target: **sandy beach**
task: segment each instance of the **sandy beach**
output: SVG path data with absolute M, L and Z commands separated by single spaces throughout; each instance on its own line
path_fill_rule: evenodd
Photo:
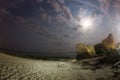
M 120 73 L 119 75 L 120 69 L 116 70 L 115 69 L 111 69 L 110 66 L 102 66 L 101 68 L 92 70 L 93 66 L 88 66 L 90 65 L 84 66 L 81 65 L 83 64 L 76 63 L 72 63 L 72 60 L 61 61 L 47 60 L 38 60 L 23 58 L 12 56 L 1 53 L 0 54 L 0 80 L 119 80 L 120 78 Z

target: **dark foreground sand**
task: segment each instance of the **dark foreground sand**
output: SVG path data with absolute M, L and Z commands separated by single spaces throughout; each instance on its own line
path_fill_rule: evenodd
M 22 58 L 11 56 L 1 53 L 0 54 L 0 80 L 120 80 L 120 73 L 119 75 L 120 69 L 116 70 L 110 69 L 110 66 L 102 66 L 101 68 L 92 70 L 93 66 L 82 66 L 81 64 L 77 63 L 72 63 L 71 60 L 63 61 L 39 60 L 35 60 Z

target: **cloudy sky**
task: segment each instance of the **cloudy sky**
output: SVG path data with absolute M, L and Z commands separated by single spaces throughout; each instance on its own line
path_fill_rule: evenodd
M 0 47 L 2 48 L 6 48 L 16 50 L 26 51 L 39 52 L 46 52 L 51 53 L 53 52 L 57 54 L 57 52 L 74 52 L 75 50 L 75 45 L 78 43 L 94 44 L 98 43 L 103 39 L 111 32 L 114 36 L 116 43 L 120 41 L 120 36 L 119 38 L 120 32 L 120 0 L 0 0 Z

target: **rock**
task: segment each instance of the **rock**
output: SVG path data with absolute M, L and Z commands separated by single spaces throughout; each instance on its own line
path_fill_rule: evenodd
M 96 44 L 94 47 L 97 54 L 102 54 L 106 53 L 106 50 L 105 50 L 103 45 L 101 44 Z
M 73 59 L 72 62 L 72 63 L 76 63 L 77 61 L 77 59 Z
M 119 55 L 120 55 L 120 42 L 116 44 L 116 47 Z
M 87 47 L 89 51 L 89 55 L 95 56 L 96 54 L 94 47 L 95 46 L 89 45 L 87 45 Z
M 105 58 L 100 60 L 100 63 L 104 64 L 108 63 L 106 64 L 111 64 L 115 63 L 120 60 L 120 55 L 113 53 L 114 54 L 110 54 L 105 57 Z
M 79 56 L 83 55 L 92 56 L 96 55 L 96 53 L 94 47 L 91 45 L 87 45 L 80 43 L 76 46 L 77 55 Z
M 89 64 L 91 65 L 95 65 L 101 63 L 98 61 L 90 61 Z
M 109 34 L 107 38 L 102 41 L 101 43 L 106 50 L 111 51 L 111 50 L 117 48 L 115 46 L 115 42 L 112 34 Z
M 63 67 L 67 67 L 67 64 L 63 63 L 65 62 L 60 62 L 59 64 L 58 62 L 58 67 L 65 68 Z
M 106 58 L 106 56 L 101 56 L 93 58 L 85 59 L 80 60 L 81 63 L 84 64 L 94 65 L 99 64 L 102 59 Z
M 100 54 L 109 53 L 117 49 L 116 48 L 116 47 L 114 39 L 112 34 L 109 34 L 107 38 L 101 41 L 103 42 L 100 43 L 95 45 L 95 49 L 96 53 Z

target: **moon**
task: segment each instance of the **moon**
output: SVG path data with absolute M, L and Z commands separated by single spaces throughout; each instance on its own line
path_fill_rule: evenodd
M 92 19 L 88 18 L 84 18 L 84 20 L 83 18 L 80 22 L 81 27 L 82 25 L 82 29 L 86 31 L 87 30 L 91 28 L 92 24 Z

